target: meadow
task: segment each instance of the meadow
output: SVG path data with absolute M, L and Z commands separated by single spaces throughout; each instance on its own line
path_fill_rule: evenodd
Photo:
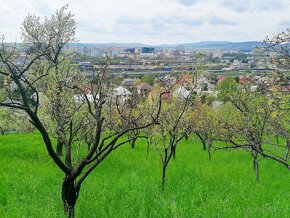
M 169 163 L 164 193 L 161 189 L 161 163 L 154 149 L 150 148 L 149 154 L 146 153 L 146 147 L 144 141 L 139 141 L 135 148 L 131 149 L 129 145 L 125 145 L 111 155 L 87 178 L 82 187 L 76 207 L 76 217 L 133 217 L 225 217 L 290 217 L 290 171 L 284 167 L 270 160 L 260 160 L 260 183 L 256 182 L 252 166 L 251 156 L 243 151 L 217 151 L 212 154 L 212 161 L 208 160 L 207 153 L 203 151 L 201 144 L 191 138 L 188 142 L 183 140 L 177 148 L 176 159 Z M 60 192 L 63 175 L 50 159 L 38 133 L 30 134 L 13 134 L 0 136 L 0 217 L 64 217 L 62 207 Z

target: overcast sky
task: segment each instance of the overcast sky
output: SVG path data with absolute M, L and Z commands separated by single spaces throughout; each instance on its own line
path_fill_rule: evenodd
M 290 27 L 290 0 L 64 0 L 0 0 L 0 34 L 4 34 L 7 41 L 20 41 L 19 35 L 21 23 L 27 14 L 30 13 L 42 16 L 49 16 L 57 9 L 66 4 L 69 4 L 69 9 L 75 14 L 75 18 L 77 22 L 77 37 L 80 42 L 107 43 L 108 42 L 137 42 L 151 44 L 177 43 L 207 41 L 241 41 L 262 40 L 265 36 L 277 33 Z

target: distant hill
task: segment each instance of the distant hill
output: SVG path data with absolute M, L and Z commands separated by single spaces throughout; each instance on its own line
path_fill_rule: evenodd
M 258 46 L 262 46 L 261 42 L 254 41 L 242 42 L 238 42 L 218 41 L 207 41 L 207 42 L 187 43 L 177 45 L 176 47 L 181 48 L 187 48 L 206 49 L 216 49 L 231 50 L 246 51 L 250 51 L 256 47 Z
M 108 47 L 115 48 L 127 48 L 144 47 L 153 47 L 150 45 L 148 45 L 140 43 L 71 43 L 68 45 L 77 46 L 92 46 L 102 48 L 110 48 Z
M 192 43 L 174 44 L 167 44 L 155 45 L 155 46 L 139 43 L 72 43 L 69 45 L 76 46 L 92 46 L 102 48 L 109 48 L 107 47 L 116 48 L 128 48 L 145 47 L 166 48 L 173 48 L 186 49 L 190 48 L 201 49 L 215 49 L 230 50 L 245 51 L 243 52 L 250 51 L 253 49 L 258 46 L 262 46 L 261 42 L 255 41 L 240 42 L 220 41 L 205 41 L 201 42 Z

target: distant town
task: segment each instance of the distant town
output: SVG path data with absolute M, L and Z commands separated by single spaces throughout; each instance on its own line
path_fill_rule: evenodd
M 234 77 L 237 82 L 242 83 L 247 83 L 251 78 L 264 83 L 271 80 L 271 74 L 276 70 L 267 60 L 271 57 L 276 57 L 276 52 L 258 52 L 264 45 L 260 42 L 201 42 L 199 43 L 190 43 L 178 45 L 170 45 L 150 46 L 136 43 L 94 44 L 87 44 L 75 43 L 66 45 L 65 52 L 74 54 L 73 59 L 73 63 L 79 70 L 89 81 L 93 81 L 96 76 L 101 69 L 105 58 L 109 57 L 111 61 L 107 69 L 107 73 L 112 77 L 114 82 L 113 86 L 117 87 L 127 93 L 132 92 L 132 90 L 148 95 L 152 90 L 155 84 L 163 86 L 169 84 L 176 87 L 175 90 L 186 96 L 188 91 L 193 91 L 198 94 L 216 95 L 216 86 L 218 82 L 224 80 L 227 76 Z M 20 55 L 17 60 L 18 64 L 23 64 L 26 60 L 25 55 Z M 288 69 L 282 69 L 286 75 L 289 74 Z M 288 87 L 289 91 L 289 84 L 283 84 Z M 182 86 L 182 91 L 177 88 Z M 165 84 L 159 84 L 161 80 Z M 195 84 L 190 84 L 193 80 Z
M 177 45 L 166 45 L 154 47 L 146 47 L 141 44 L 72 44 L 66 47 L 67 51 L 76 53 L 75 63 L 80 64 L 80 70 L 87 73 L 89 75 L 93 75 L 95 70 L 99 69 L 99 60 L 107 55 L 112 58 L 112 62 L 108 73 L 130 77 L 138 76 L 150 73 L 159 74 L 178 73 L 182 73 L 196 70 L 198 64 L 203 64 L 206 71 L 220 74 L 224 72 L 235 71 L 253 71 L 270 70 L 260 61 L 264 58 L 265 54 L 261 55 L 256 51 L 256 47 L 261 46 L 261 43 L 257 42 L 234 43 L 226 42 L 207 42 L 202 43 Z

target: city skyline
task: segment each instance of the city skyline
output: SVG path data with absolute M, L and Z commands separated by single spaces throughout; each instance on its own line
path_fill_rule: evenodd
M 290 26 L 290 18 L 287 17 L 287 12 L 290 8 L 290 3 L 286 0 L 246 0 L 242 2 L 235 0 L 208 0 L 204 1 L 198 0 L 149 0 L 145 1 L 139 0 L 113 0 L 109 1 L 101 0 L 94 1 L 90 0 L 84 0 L 81 2 L 74 0 L 59 1 L 53 0 L 49 1 L 13 0 L 9 1 L 0 0 L 0 35 L 4 34 L 6 41 L 13 42 L 20 42 L 20 29 L 22 21 L 28 13 L 35 14 L 38 16 L 50 16 L 57 9 L 66 4 L 69 4 L 69 9 L 75 16 L 77 24 L 76 36 L 80 43 L 140 43 L 153 45 L 164 44 L 175 44 L 206 41 L 261 41 L 267 36 L 283 31 Z

